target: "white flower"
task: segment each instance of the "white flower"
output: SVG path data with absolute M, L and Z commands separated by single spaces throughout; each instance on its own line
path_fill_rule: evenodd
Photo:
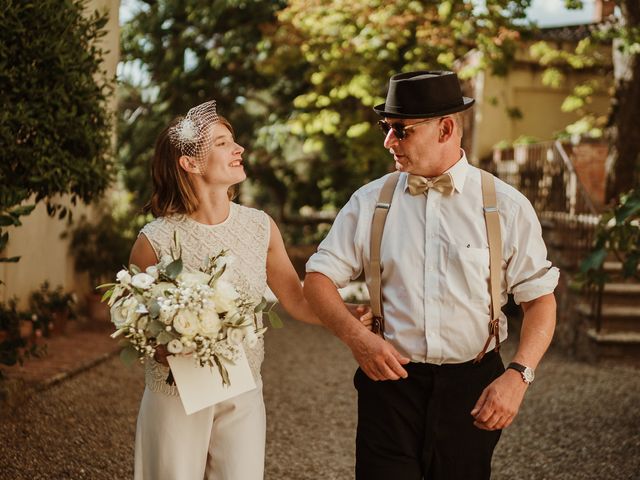
M 145 290 L 152 286 L 155 281 L 154 277 L 146 273 L 139 273 L 134 275 L 131 280 L 131 284 L 135 287 L 140 289 Z
M 130 296 L 116 302 L 111 308 L 111 319 L 115 326 L 119 329 L 128 325 L 133 325 L 140 315 L 136 310 L 138 306 L 138 303 L 134 296 Z
M 220 330 L 222 325 L 219 316 L 215 310 L 210 309 L 201 313 L 200 320 L 200 332 L 205 335 L 211 337 L 215 336 Z
M 192 120 L 188 118 L 184 118 L 180 123 L 178 131 L 178 138 L 183 142 L 191 143 L 197 140 L 198 131 L 196 126 Z
M 158 268 L 155 266 L 149 266 L 145 271 L 147 274 L 151 276 L 156 280 L 158 279 L 159 271 L 158 273 Z
M 167 345 L 167 349 L 170 353 L 174 354 L 178 354 L 182 352 L 183 351 L 183 347 L 182 342 L 178 339 L 172 339 Z
M 120 283 L 124 285 L 128 285 L 131 281 L 131 276 L 129 272 L 125 269 L 121 269 L 116 275 L 116 280 Z
M 237 292 L 233 285 L 221 279 L 216 282 L 214 291 L 212 298 L 215 304 L 216 312 L 221 313 L 231 311 L 236 308 L 236 303 L 239 297 Z
M 165 292 L 171 292 L 175 288 L 173 284 L 168 282 L 161 282 L 152 286 L 151 290 L 150 290 L 152 298 L 165 297 Z
M 177 332 L 183 335 L 188 336 L 192 336 L 198 333 L 198 318 L 193 312 L 189 310 L 184 309 L 178 311 L 175 316 L 173 322 L 173 326 Z
M 166 307 L 161 307 L 159 317 L 160 321 L 166 325 L 170 325 L 172 322 L 174 315 L 173 311 Z

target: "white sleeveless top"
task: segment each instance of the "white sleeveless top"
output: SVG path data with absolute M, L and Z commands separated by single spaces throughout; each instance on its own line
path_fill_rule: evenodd
M 185 215 L 177 215 L 166 217 L 160 217 L 145 225 L 140 232 L 148 238 L 158 259 L 165 255 L 169 254 L 174 232 L 177 231 L 182 248 L 182 258 L 185 271 L 196 271 L 206 264 L 207 259 L 225 249 L 232 260 L 227 266 L 228 278 L 236 287 L 241 296 L 256 305 L 260 303 L 266 289 L 266 262 L 270 230 L 269 217 L 262 211 L 236 204 L 231 202 L 229 215 L 224 222 L 214 225 L 201 224 Z M 145 365 L 145 383 L 150 390 L 171 395 L 178 395 L 177 387 L 166 384 L 169 368 L 152 360 L 146 360 Z M 261 337 L 253 349 L 244 344 L 251 370 L 257 382 L 260 377 L 260 370 L 264 355 L 264 342 Z M 257 327 L 262 328 L 262 322 L 259 318 Z

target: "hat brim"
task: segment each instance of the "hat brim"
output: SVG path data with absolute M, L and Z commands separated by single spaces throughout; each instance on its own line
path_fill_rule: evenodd
M 382 117 L 393 118 L 429 118 L 440 117 L 463 111 L 471 107 L 475 103 L 474 99 L 467 97 L 463 97 L 463 104 L 457 106 L 451 109 L 441 111 L 425 113 L 415 113 L 407 114 L 391 111 L 386 111 L 386 103 L 378 105 L 373 108 L 376 114 Z

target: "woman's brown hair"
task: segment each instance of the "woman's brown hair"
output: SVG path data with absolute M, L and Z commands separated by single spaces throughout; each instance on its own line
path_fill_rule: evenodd
M 151 164 L 152 190 L 151 199 L 144 208 L 145 213 L 150 212 L 156 217 L 178 214 L 191 214 L 196 210 L 199 204 L 194 185 L 189 173 L 180 166 L 179 159 L 183 154 L 170 140 L 169 135 L 170 129 L 180 121 L 182 117 L 177 117 L 160 133 L 156 141 L 154 153 Z M 233 126 L 224 117 L 218 116 L 219 122 L 228 128 L 234 136 Z M 229 189 L 229 198 L 232 199 L 235 195 L 235 185 Z

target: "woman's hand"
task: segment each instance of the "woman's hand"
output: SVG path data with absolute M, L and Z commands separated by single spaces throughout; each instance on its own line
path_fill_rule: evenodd
M 154 360 L 159 363 L 163 365 L 168 367 L 169 365 L 168 360 L 167 362 L 167 357 L 169 354 L 167 350 L 165 345 L 158 345 L 154 354 Z
M 352 316 L 358 318 L 363 325 L 370 330 L 372 329 L 373 319 L 373 314 L 371 309 L 369 305 L 357 304 L 351 304 L 347 303 L 346 305 L 348 309 Z

